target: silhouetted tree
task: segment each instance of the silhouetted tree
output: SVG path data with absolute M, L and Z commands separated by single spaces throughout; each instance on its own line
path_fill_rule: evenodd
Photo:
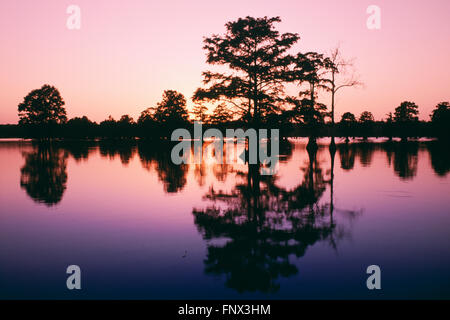
M 418 116 L 418 107 L 415 103 L 407 101 L 404 101 L 395 109 L 394 120 L 399 123 L 404 122 L 408 122 L 417 121 L 418 119 L 417 114 Z
M 449 102 L 440 102 L 432 112 L 430 116 L 433 126 L 437 136 L 441 138 L 450 138 L 450 106 Z
M 393 123 L 394 125 L 394 118 L 392 112 L 390 112 L 385 116 L 387 116 L 385 124 L 385 133 L 386 135 L 389 139 L 389 141 L 392 141 L 394 128 Z
M 231 72 L 227 73 L 203 72 L 204 82 L 209 87 L 197 89 L 194 95 L 194 100 L 224 100 L 237 108 L 245 120 L 252 122 L 257 126 L 262 118 L 268 114 L 275 112 L 279 109 L 280 95 L 283 91 L 283 82 L 286 78 L 286 67 L 289 63 L 290 59 L 286 52 L 299 38 L 298 34 L 288 33 L 281 34 L 274 28 L 274 24 L 281 21 L 279 17 L 270 18 L 266 17 L 261 18 L 245 17 L 226 24 L 226 33 L 222 35 L 214 35 L 204 40 L 204 48 L 207 52 L 207 63 L 227 66 Z
M 157 131 L 157 123 L 154 117 L 155 109 L 156 108 L 150 107 L 141 112 L 137 122 L 137 125 L 139 129 L 139 133 L 141 137 L 152 138 L 158 135 L 156 131 Z
M 367 140 L 368 137 L 374 124 L 374 118 L 372 113 L 368 111 L 363 111 L 365 112 L 362 112 L 359 118 L 359 121 L 361 125 L 362 135 L 364 140 Z
M 45 84 L 40 89 L 36 89 L 30 92 L 18 106 L 19 118 L 19 124 L 27 126 L 31 131 L 30 133 L 39 137 L 49 137 L 53 135 L 56 125 L 64 123 L 67 121 L 66 111 L 64 107 L 64 101 L 59 92 L 55 87 Z
M 295 116 L 294 121 L 302 124 L 308 130 L 309 136 L 308 148 L 317 149 L 317 145 L 316 140 L 318 133 L 319 128 L 324 124 L 325 117 L 328 113 L 326 111 L 326 106 L 320 103 L 315 103 L 309 99 L 301 99 L 303 100 L 287 98 L 288 102 L 294 105 L 293 111 L 295 112 Z
M 329 89 L 331 93 L 331 116 L 332 126 L 333 126 L 331 143 L 330 147 L 335 148 L 334 134 L 335 120 L 334 116 L 335 112 L 335 96 L 338 91 L 343 88 L 347 87 L 351 87 L 358 86 L 362 84 L 353 73 L 349 75 L 345 78 L 340 80 L 337 79 L 337 75 L 340 74 L 345 76 L 349 71 L 350 68 L 353 68 L 353 62 L 350 60 L 345 60 L 342 56 L 341 51 L 339 46 L 332 50 L 329 59 L 330 63 L 327 64 L 327 69 L 329 70 L 330 76 L 328 80 L 329 84 Z
M 110 137 L 110 138 L 119 136 L 120 135 L 117 129 L 117 123 L 114 118 L 110 115 L 109 116 L 105 121 L 100 122 L 99 127 L 100 127 L 101 135 L 105 137 Z
M 363 111 L 365 112 L 362 112 L 359 118 L 359 121 L 362 123 L 370 122 L 374 122 L 374 118 L 372 113 L 368 111 Z
M 404 101 L 395 109 L 394 118 L 395 121 L 398 125 L 401 132 L 402 141 L 406 141 L 408 136 L 409 131 L 410 131 L 413 124 L 418 121 L 418 107 L 414 102 Z
M 185 127 L 189 122 L 189 117 L 188 112 L 186 108 L 186 100 L 183 94 L 173 90 L 165 90 L 163 94 L 162 101 L 158 102 L 154 112 L 153 116 L 160 129 L 161 136 L 170 136 L 171 132 L 175 128 Z
M 122 115 L 118 122 L 117 123 L 117 129 L 121 137 L 125 137 L 130 138 L 135 136 L 134 128 L 136 123 L 135 123 L 133 118 L 128 115 Z
M 161 102 L 157 103 L 157 107 L 155 108 L 154 117 L 159 123 L 176 123 L 185 124 L 188 120 L 188 113 L 186 107 L 186 100 L 183 94 L 173 90 L 164 90 L 163 97 Z
M 324 123 L 324 118 L 327 114 L 325 105 L 317 102 L 317 91 L 320 89 L 327 89 L 325 82 L 324 75 L 330 63 L 328 59 L 324 59 L 323 55 L 313 52 L 309 52 L 305 54 L 300 53 L 293 59 L 294 65 L 293 70 L 290 74 L 291 80 L 301 85 L 306 82 L 309 86 L 308 90 L 300 91 L 298 97 L 287 97 L 286 101 L 294 106 L 290 112 L 291 118 L 294 122 L 302 122 L 308 130 L 309 136 L 308 148 L 317 149 L 316 141 L 317 131 L 320 125 Z
M 346 139 L 345 140 L 347 144 L 349 141 L 349 135 L 353 132 L 355 128 L 356 120 L 355 115 L 349 112 L 345 112 L 341 117 L 340 126 L 342 129 L 344 136 L 345 134 Z

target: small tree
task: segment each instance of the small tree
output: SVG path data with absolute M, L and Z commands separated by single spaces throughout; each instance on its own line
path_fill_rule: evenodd
M 389 141 L 392 141 L 394 128 L 393 124 L 394 122 L 394 117 L 391 111 L 385 116 L 387 116 L 385 124 L 385 129 L 386 135 L 389 139 Z
M 154 118 L 158 123 L 169 125 L 185 125 L 188 121 L 188 112 L 186 108 L 186 100 L 184 95 L 174 90 L 165 90 L 163 94 L 163 98 L 161 102 L 157 103 L 157 105 L 155 109 Z
M 362 132 L 362 136 L 364 140 L 367 140 L 368 136 L 370 133 L 374 123 L 374 117 L 372 113 L 368 111 L 365 111 L 361 113 L 359 120 L 361 126 Z
M 368 111 L 365 111 L 361 113 L 359 120 L 360 123 L 365 123 L 374 122 L 374 117 L 372 113 Z
M 169 137 L 173 129 L 187 126 L 189 122 L 189 117 L 188 112 L 186 106 L 186 100 L 184 95 L 174 90 L 164 90 L 162 101 L 157 103 L 153 116 L 155 120 L 160 136 Z
M 309 132 L 309 138 L 308 147 L 313 149 L 317 148 L 316 139 L 318 129 L 320 125 L 324 123 L 324 119 L 327 114 L 325 105 L 317 102 L 317 91 L 320 89 L 328 89 L 325 84 L 325 78 L 323 77 L 330 62 L 320 54 L 313 52 L 309 52 L 304 54 L 300 53 L 292 59 L 294 65 L 293 70 L 288 74 L 291 76 L 290 80 L 295 82 L 300 86 L 307 82 L 308 88 L 298 93 L 299 98 L 293 97 L 287 97 L 286 102 L 294 105 L 293 109 L 289 111 L 294 122 L 302 122 Z
M 335 96 L 338 91 L 343 88 L 348 87 L 352 87 L 361 86 L 362 84 L 352 70 L 350 71 L 354 66 L 352 60 L 347 60 L 342 57 L 341 51 L 339 45 L 333 49 L 327 62 L 326 66 L 329 71 L 329 79 L 327 79 L 330 93 L 331 91 L 331 119 L 333 128 L 332 135 L 331 145 L 334 145 L 334 129 L 335 121 L 334 117 L 335 111 Z M 341 79 L 337 79 L 339 74 L 341 75 Z
M 99 125 L 101 133 L 102 136 L 111 137 L 113 137 L 118 136 L 117 127 L 117 123 L 115 119 L 110 115 L 108 115 L 110 116 L 99 124 Z
M 432 112 L 430 116 L 434 129 L 438 137 L 443 138 L 445 137 L 448 138 L 450 137 L 450 106 L 449 102 L 440 102 Z
M 349 141 L 349 137 L 350 133 L 354 130 L 356 122 L 356 118 L 354 114 L 349 112 L 345 112 L 342 116 L 341 118 L 340 125 L 346 138 L 345 140 L 347 144 Z
M 150 138 L 156 135 L 157 126 L 156 121 L 154 117 L 155 109 L 154 107 L 150 107 L 141 112 L 141 113 L 138 119 L 137 124 L 139 131 L 140 136 Z
M 59 92 L 55 87 L 45 84 L 40 89 L 36 89 L 30 92 L 18 106 L 19 124 L 28 126 L 33 128 L 34 133 L 41 137 L 45 136 L 48 137 L 52 136 L 54 126 L 67 122 L 67 117 L 65 108 L 63 107 L 65 103 Z
M 400 132 L 401 130 L 402 142 L 407 140 L 408 133 L 411 129 L 412 125 L 418 121 L 418 106 L 414 102 L 404 101 L 395 109 L 394 118 L 395 122 L 399 125 Z
M 134 129 L 135 124 L 134 119 L 128 115 L 126 114 L 127 115 L 122 115 L 119 121 L 117 122 L 118 132 L 121 137 L 127 137 L 129 138 L 134 136 L 133 127 Z
M 394 120 L 398 123 L 406 123 L 416 121 L 418 120 L 418 107 L 414 102 L 404 101 L 395 110 L 394 116 Z
M 356 118 L 354 114 L 350 112 L 346 112 L 342 115 L 341 119 L 341 123 L 352 123 L 356 122 Z

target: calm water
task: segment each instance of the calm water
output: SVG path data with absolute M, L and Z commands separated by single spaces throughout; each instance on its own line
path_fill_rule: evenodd
M 202 165 L 174 165 L 170 160 L 170 148 L 135 142 L 73 142 L 50 146 L 39 146 L 23 141 L 0 141 L 0 298 L 171 298 L 175 299 L 224 298 L 344 299 L 349 298 L 450 298 L 450 151 L 435 142 L 339 144 L 334 159 L 325 144 L 314 154 L 308 154 L 303 139 L 283 143 L 278 173 L 274 176 L 260 176 L 257 168 L 238 163 L 219 165 L 212 156 L 205 154 Z M 66 290 L 66 267 L 71 264 L 80 265 L 82 272 L 82 291 Z M 380 265 L 382 290 L 369 291 L 366 287 L 366 267 L 372 264 Z

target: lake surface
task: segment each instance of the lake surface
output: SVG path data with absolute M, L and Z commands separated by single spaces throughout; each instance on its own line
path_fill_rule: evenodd
M 37 145 L 27 141 L 0 141 L 0 298 L 125 299 L 240 299 L 246 298 L 279 299 L 407 299 L 450 298 L 450 153 L 448 147 L 435 142 L 386 143 L 382 142 L 339 144 L 333 158 L 324 139 L 316 153 L 307 153 L 305 139 L 294 139 L 282 144 L 278 173 L 272 176 L 260 175 L 257 167 L 240 163 L 218 164 L 212 155 L 204 154 L 202 164 L 174 165 L 170 160 L 170 146 L 131 141 L 67 142 L 50 145 Z M 81 290 L 68 290 L 66 269 L 70 264 L 81 267 Z M 381 267 L 381 290 L 368 290 L 366 268 L 373 264 Z

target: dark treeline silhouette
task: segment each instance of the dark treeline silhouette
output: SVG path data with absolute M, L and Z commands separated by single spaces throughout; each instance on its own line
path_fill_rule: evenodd
M 450 125 L 436 125 L 432 122 L 418 121 L 410 125 L 406 130 L 400 125 L 386 121 L 374 121 L 368 125 L 359 122 L 349 123 L 343 121 L 336 124 L 334 128 L 329 124 L 324 124 L 314 128 L 316 137 L 328 137 L 332 136 L 343 138 L 348 142 L 352 139 L 366 139 L 370 137 L 375 138 L 384 137 L 388 139 L 409 137 L 414 138 L 425 137 L 436 138 L 440 138 L 447 141 L 450 137 L 450 132 L 446 132 Z M 118 121 L 112 119 L 99 123 L 91 122 L 86 117 L 70 119 L 68 123 L 52 127 L 52 138 L 77 139 L 94 139 L 98 138 L 125 139 L 141 138 L 152 139 L 170 139 L 170 135 L 166 136 L 159 135 L 163 131 L 158 131 L 159 125 L 142 124 L 134 122 L 129 123 L 125 126 Z M 43 129 L 38 126 L 30 126 L 26 127 L 19 125 L 0 125 L 0 137 L 5 138 L 36 138 Z M 298 124 L 288 124 L 279 128 L 284 137 L 309 137 L 311 132 L 309 128 Z M 211 127 L 222 129 L 234 129 L 243 127 L 243 123 L 236 121 L 217 124 L 207 123 L 202 124 L 205 130 Z M 191 131 L 193 127 L 192 123 L 188 123 L 183 127 Z M 267 126 L 261 127 L 270 128 L 278 128 Z
M 193 132 L 193 123 L 188 121 L 179 126 L 158 123 L 150 120 L 144 122 L 134 121 L 129 115 L 124 115 L 118 121 L 111 117 L 99 123 L 91 121 L 86 117 L 75 117 L 65 123 L 51 126 L 51 136 L 46 135 L 49 128 L 36 125 L 0 125 L 0 137 L 7 138 L 40 138 L 44 137 L 71 139 L 94 139 L 99 138 L 122 139 L 144 138 L 149 139 L 170 139 L 171 132 L 177 128 L 185 128 Z M 342 120 L 333 126 L 330 122 L 309 127 L 302 124 L 288 123 L 279 128 L 276 124 L 266 123 L 259 128 L 278 128 L 284 137 L 310 137 L 313 130 L 315 137 L 338 137 L 343 138 L 348 142 L 352 139 L 362 138 L 361 139 L 385 137 L 390 140 L 397 137 L 402 138 L 436 137 L 445 140 L 450 139 L 449 122 L 445 121 L 433 122 L 417 121 L 407 124 L 390 121 L 367 121 L 356 120 L 352 114 L 348 112 L 342 116 Z M 207 120 L 203 124 L 204 130 L 212 127 L 222 129 L 233 129 L 246 127 L 244 122 L 238 120 L 225 122 L 209 121 Z
M 174 90 L 166 90 L 157 104 L 142 111 L 137 120 L 126 114 L 117 119 L 110 117 L 99 123 L 92 122 L 85 116 L 67 119 L 64 100 L 56 88 L 47 84 L 30 92 L 18 106 L 19 122 L 17 126 L 0 126 L 0 137 L 27 137 L 40 139 L 59 138 L 109 138 L 122 139 L 138 137 L 156 139 L 168 139 L 175 128 L 191 128 L 193 119 L 203 122 L 207 126 L 223 128 L 279 128 L 283 136 L 309 136 L 309 143 L 316 148 L 316 138 L 322 136 L 332 136 L 331 148 L 335 148 L 334 137 L 363 137 L 399 137 L 406 141 L 408 137 L 419 137 L 424 136 L 445 138 L 450 136 L 449 125 L 450 106 L 448 102 L 439 103 L 431 115 L 430 122 L 418 121 L 418 105 L 408 101 L 401 102 L 383 121 L 376 121 L 368 110 L 357 116 L 344 111 L 341 121 L 335 121 L 336 96 L 343 88 L 363 85 L 354 74 L 352 59 L 344 59 L 339 48 L 332 50 L 330 54 L 311 52 L 291 52 L 301 37 L 296 33 L 281 33 L 276 30 L 276 24 L 282 21 L 279 17 L 245 17 L 226 23 L 224 33 L 205 37 L 203 48 L 206 52 L 206 63 L 212 67 L 220 65 L 220 71 L 203 71 L 203 85 L 192 94 L 193 109 L 190 113 L 187 108 L 187 100 L 184 95 Z M 286 84 L 298 92 L 293 96 L 287 94 Z

